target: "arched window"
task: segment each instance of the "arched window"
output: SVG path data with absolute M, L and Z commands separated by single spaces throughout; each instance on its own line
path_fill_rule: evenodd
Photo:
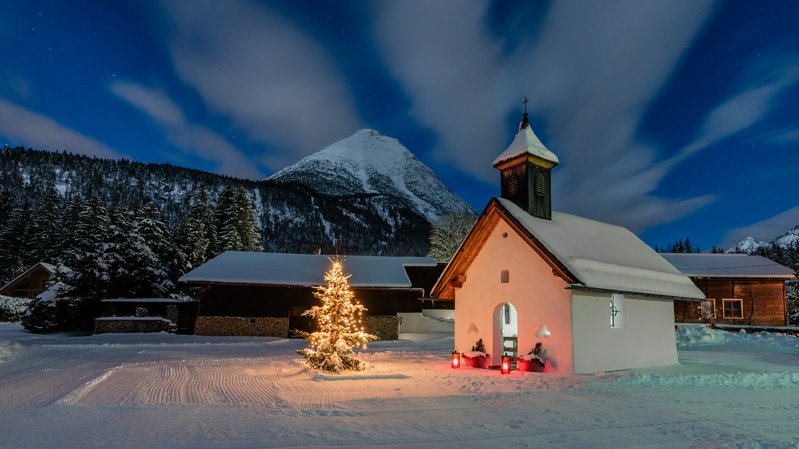
M 625 312 L 624 307 L 624 294 L 612 294 L 610 301 L 610 328 L 624 328 L 624 316 Z
M 509 283 L 509 271 L 507 270 L 502 270 L 501 273 L 501 280 L 500 278 L 501 283 Z

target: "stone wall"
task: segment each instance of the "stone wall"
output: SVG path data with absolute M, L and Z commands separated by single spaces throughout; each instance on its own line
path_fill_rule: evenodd
M 288 337 L 288 329 L 289 325 L 288 318 L 280 317 L 232 317 L 210 316 L 199 316 L 196 321 L 195 328 L 195 335 L 214 336 L 265 336 L 280 337 L 284 338 Z
M 366 315 L 362 320 L 365 332 L 373 334 L 377 336 L 382 340 L 397 340 L 399 335 L 400 325 L 400 318 L 397 316 L 370 316 Z
M 127 319 L 124 317 L 110 319 L 108 318 L 102 318 L 95 320 L 95 334 L 110 333 L 139 333 L 162 332 L 169 332 L 173 333 L 177 330 L 175 324 L 168 320 L 163 318 L 145 319 L 134 317 Z
M 259 336 L 288 337 L 289 325 L 288 318 L 278 317 L 232 317 L 210 316 L 198 316 L 195 327 L 195 335 L 216 336 L 234 335 L 241 336 Z M 378 336 L 382 340 L 398 340 L 401 319 L 397 316 L 364 316 L 363 323 L 365 331 Z

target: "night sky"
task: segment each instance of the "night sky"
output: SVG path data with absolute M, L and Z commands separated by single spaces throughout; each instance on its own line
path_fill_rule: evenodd
M 148 162 L 164 162 L 257 180 L 365 127 L 397 138 L 479 212 L 498 191 L 499 177 L 490 162 L 510 143 L 520 120 L 523 96 L 529 96 L 530 121 L 536 134 L 562 161 L 553 173 L 554 209 L 627 226 L 651 244 L 665 245 L 688 235 L 704 249 L 733 243 L 748 235 L 767 240 L 799 224 L 799 1 L 603 0 L 550 2 L 414 1 L 189 1 L 161 2 L 0 0 L 0 143 Z

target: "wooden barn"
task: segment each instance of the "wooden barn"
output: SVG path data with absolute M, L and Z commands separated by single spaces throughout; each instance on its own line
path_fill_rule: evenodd
M 676 364 L 677 356 L 674 326 L 674 299 L 700 300 L 705 298 L 691 281 L 626 228 L 551 210 L 550 170 L 559 163 L 558 158 L 541 143 L 531 129 L 525 113 L 518 132 L 512 143 L 493 163 L 500 172 L 501 198 L 492 199 L 434 287 L 433 297 L 454 301 L 456 350 L 467 351 L 479 338 L 485 343 L 489 366 L 499 366 L 502 354 L 525 355 L 538 342 L 542 343 L 546 372 L 581 373 Z
M 48 280 L 59 270 L 66 272 L 71 270 L 64 267 L 57 267 L 51 264 L 43 262 L 38 262 L 4 286 L 0 287 L 0 295 L 25 298 L 34 298 L 43 291 Z
M 313 287 L 324 284 L 323 276 L 330 266 L 329 256 L 297 254 L 227 251 L 180 278 L 179 283 L 201 286 L 199 311 L 195 327 L 196 335 L 250 335 L 288 337 L 295 330 L 313 331 L 311 318 L 300 316 L 304 311 L 320 303 L 313 295 Z M 363 320 L 366 331 L 385 339 L 398 339 L 401 321 L 422 319 L 422 299 L 428 292 L 440 270 L 433 258 L 417 257 L 344 256 L 344 271 L 352 275 L 349 281 L 357 299 L 368 309 Z M 428 319 L 435 325 L 436 320 Z
M 675 321 L 684 323 L 701 322 L 724 324 L 738 324 L 764 326 L 783 326 L 787 324 L 786 290 L 785 281 L 795 278 L 794 273 L 791 269 L 761 256 L 741 254 L 686 254 L 677 253 L 661 255 L 684 274 L 690 277 L 694 283 L 705 295 L 707 299 L 699 304 L 693 302 L 675 301 Z

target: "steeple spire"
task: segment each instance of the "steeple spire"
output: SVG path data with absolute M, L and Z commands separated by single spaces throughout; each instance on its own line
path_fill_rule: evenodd
M 529 100 L 525 95 L 523 103 L 524 107 L 524 111 L 522 121 L 520 124 L 519 129 L 520 131 L 531 126 L 528 119 L 527 104 Z
M 531 215 L 547 220 L 551 219 L 551 169 L 558 165 L 559 161 L 558 157 L 543 145 L 532 130 L 528 117 L 527 108 L 528 98 L 524 97 L 523 103 L 525 110 L 517 133 L 512 143 L 494 161 L 493 165 L 500 171 L 501 179 L 501 196 L 512 201 Z

